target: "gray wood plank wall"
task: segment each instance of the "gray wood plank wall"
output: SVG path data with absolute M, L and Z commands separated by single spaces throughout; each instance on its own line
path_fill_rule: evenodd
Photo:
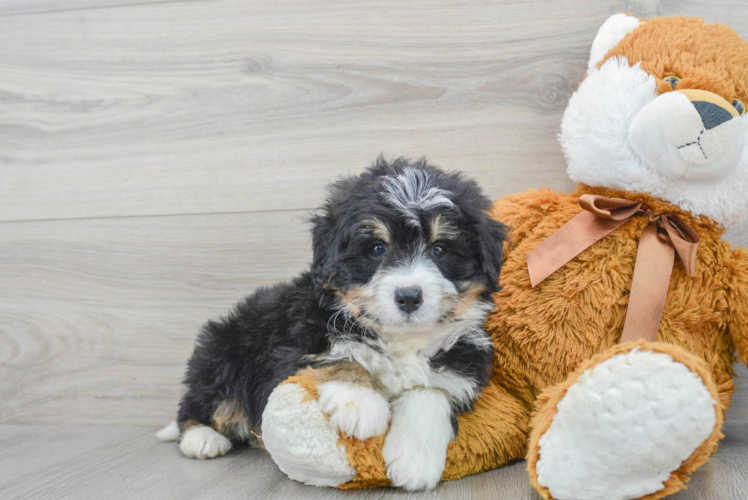
M 493 198 L 534 187 L 572 189 L 555 136 L 565 104 L 583 76 L 591 42 L 600 24 L 610 15 L 623 10 L 641 16 L 685 14 L 728 23 L 748 38 L 748 4 L 740 1 L 598 0 L 459 2 L 455 0 L 370 2 L 343 0 L 269 2 L 237 0 L 152 1 L 124 0 L 13 0 L 0 2 L 0 424 L 93 423 L 155 425 L 173 420 L 185 361 L 200 323 L 225 312 L 235 300 L 256 287 L 291 277 L 310 261 L 310 246 L 304 220 L 323 196 L 325 185 L 339 175 L 360 170 L 378 155 L 427 157 L 446 168 L 462 169 L 479 180 Z M 740 388 L 728 425 L 748 424 L 748 387 Z M 748 224 L 729 230 L 728 239 L 735 244 L 748 245 Z

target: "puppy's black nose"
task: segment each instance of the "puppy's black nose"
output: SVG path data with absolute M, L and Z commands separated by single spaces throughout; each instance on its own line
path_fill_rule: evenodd
M 399 288 L 395 290 L 395 300 L 398 305 L 399 309 L 407 313 L 410 313 L 418 309 L 422 302 L 422 289 L 417 286 L 413 286 L 409 287 Z

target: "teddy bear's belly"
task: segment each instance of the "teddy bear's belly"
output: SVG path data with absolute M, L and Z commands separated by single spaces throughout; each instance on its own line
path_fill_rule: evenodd
M 640 228 L 633 224 L 617 231 L 595 244 L 556 272 L 535 288 L 530 288 L 526 260 L 526 256 L 540 238 L 534 239 L 528 244 L 520 243 L 508 257 L 502 271 L 501 282 L 504 287 L 496 296 L 496 306 L 487 320 L 487 327 L 496 347 L 495 379 L 507 384 L 529 404 L 546 388 L 563 380 L 582 362 L 619 343 L 626 315 Z M 718 358 L 710 354 L 716 350 L 723 353 L 731 352 L 724 317 L 724 292 L 714 284 L 703 264 L 695 276 L 687 276 L 680 263 L 676 261 L 657 341 L 679 345 L 705 359 L 711 358 L 711 365 L 717 384 L 724 383 L 723 392 L 732 393 L 729 354 Z

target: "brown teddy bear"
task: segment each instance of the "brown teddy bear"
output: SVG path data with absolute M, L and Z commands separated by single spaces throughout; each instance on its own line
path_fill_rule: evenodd
M 560 137 L 571 178 L 581 184 L 571 195 L 541 189 L 507 197 L 495 203 L 492 216 L 513 227 L 494 308 L 486 324 L 495 344 L 496 358 L 491 385 L 483 391 L 473 411 L 460 416 L 458 437 L 450 444 L 442 480 L 452 480 L 527 457 L 531 481 L 544 498 L 562 500 L 660 498 L 683 488 L 688 476 L 714 452 L 732 392 L 736 349 L 743 362 L 748 358 L 748 253 L 721 240 L 725 228 L 748 215 L 748 156 L 745 152 L 745 104 L 748 100 L 748 44 L 729 28 L 688 18 L 655 18 L 644 22 L 620 13 L 605 21 L 593 43 L 587 76 L 565 111 Z M 264 413 L 262 429 L 266 446 L 284 473 L 304 482 L 350 488 L 389 485 L 382 450 L 384 435 L 360 441 L 338 433 L 318 407 L 313 370 L 285 382 L 275 390 Z

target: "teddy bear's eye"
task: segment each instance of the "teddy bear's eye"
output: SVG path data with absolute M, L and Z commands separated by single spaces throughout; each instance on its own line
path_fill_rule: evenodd
M 681 79 L 675 76 L 668 76 L 663 79 L 663 81 L 670 83 L 671 87 L 674 89 L 676 88 L 677 84 L 680 80 Z
M 732 104 L 740 115 L 744 114 L 745 112 L 745 107 L 744 103 L 740 100 L 736 99 L 732 101 Z

